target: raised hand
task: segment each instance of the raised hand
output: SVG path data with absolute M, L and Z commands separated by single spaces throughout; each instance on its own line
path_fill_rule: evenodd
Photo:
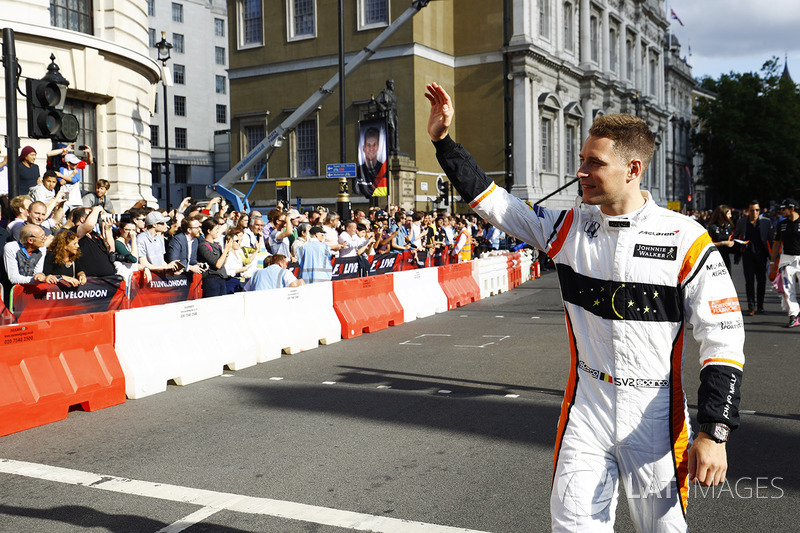
M 426 86 L 427 90 L 425 96 L 431 103 L 431 109 L 427 129 L 430 136 L 433 141 L 438 141 L 443 139 L 447 136 L 454 114 L 454 110 L 451 98 L 443 88 L 434 82 Z

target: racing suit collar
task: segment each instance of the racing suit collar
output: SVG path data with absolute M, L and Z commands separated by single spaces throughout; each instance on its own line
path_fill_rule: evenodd
M 604 227 L 608 230 L 616 231 L 634 228 L 646 221 L 649 217 L 652 210 L 652 206 L 655 205 L 648 191 L 642 190 L 641 193 L 645 200 L 645 204 L 635 211 L 624 215 L 613 216 L 604 214 L 598 207 L 597 212 L 601 219 Z

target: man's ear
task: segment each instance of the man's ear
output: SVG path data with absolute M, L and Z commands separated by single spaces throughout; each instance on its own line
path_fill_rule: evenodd
M 644 166 L 641 160 L 637 159 L 633 159 L 629 164 L 628 174 L 625 181 L 630 182 L 637 179 L 642 178 L 644 171 Z

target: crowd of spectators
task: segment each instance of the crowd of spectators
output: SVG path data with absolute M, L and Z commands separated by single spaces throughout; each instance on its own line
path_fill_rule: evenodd
M 782 297 L 782 308 L 790 316 L 788 327 L 800 327 L 796 291 L 799 277 L 791 266 L 800 261 L 800 252 L 798 248 L 797 200 L 789 198 L 768 208 L 755 199 L 738 209 L 723 205 L 717 206 L 714 210 L 690 211 L 685 214 L 707 228 L 712 241 L 718 248 L 729 271 L 741 263 L 744 277 L 747 309 L 742 311 L 748 315 L 765 314 L 764 303 L 768 278 Z
M 65 166 L 37 175 L 36 154 L 32 148 L 23 149 L 19 164 L 27 169 L 24 193 L 4 202 L 3 218 L 0 224 L 3 264 L 0 270 L 6 302 L 11 285 L 35 282 L 78 286 L 91 277 L 119 276 L 129 284 L 136 270 L 147 283 L 155 275 L 179 275 L 189 271 L 201 275 L 204 298 L 246 290 L 259 290 L 326 281 L 332 279 L 334 258 L 356 258 L 360 275 L 368 275 L 371 255 L 404 251 L 421 265 L 423 254 L 440 254 L 447 250 L 453 260 L 469 260 L 474 253 L 501 248 L 506 236 L 486 223 L 479 224 L 476 216 L 403 210 L 397 206 L 352 211 L 346 221 L 323 206 L 306 210 L 279 208 L 246 213 L 231 211 L 225 201 L 217 197 L 200 203 L 186 197 L 175 210 L 153 209 L 142 200 L 119 214 L 108 196 L 110 185 L 107 180 L 98 179 L 93 191 L 81 194 L 82 166 L 93 161 L 90 148 L 84 152 L 85 159 L 77 158 L 71 145 L 61 151 Z

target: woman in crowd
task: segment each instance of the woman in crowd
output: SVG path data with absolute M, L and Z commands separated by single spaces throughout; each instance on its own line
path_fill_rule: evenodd
M 121 225 L 114 231 L 115 242 L 115 259 L 114 264 L 118 275 L 122 276 L 129 285 L 133 271 L 138 270 L 138 250 L 136 240 L 137 231 L 135 221 L 129 220 Z
M 734 243 L 732 236 L 734 230 L 733 223 L 731 219 L 731 209 L 726 205 L 719 205 L 713 212 L 707 230 L 714 244 L 718 249 L 729 272 L 731 271 L 731 254 L 733 249 Z
M 303 285 L 305 281 L 296 278 L 292 272 L 288 270 L 289 258 L 281 254 L 276 254 L 267 258 L 265 262 L 265 268 L 256 271 L 252 278 L 244 288 L 250 291 L 271 289 L 287 287 L 297 287 Z
M 243 290 L 244 281 L 252 276 L 258 262 L 253 261 L 256 256 L 246 257 L 241 247 L 241 240 L 243 236 L 243 232 L 240 228 L 236 227 L 229 230 L 226 236 L 227 241 L 232 241 L 231 249 L 225 262 L 224 268 L 228 277 L 226 281 L 226 293 L 229 294 Z
M 295 260 L 299 260 L 300 254 L 303 247 L 311 238 L 310 232 L 311 226 L 309 223 L 304 222 L 299 224 L 296 229 L 298 237 L 291 246 L 291 250 L 292 256 Z
M 374 225 L 373 231 L 376 237 L 375 249 L 375 253 L 380 254 L 385 254 L 391 252 L 391 243 L 396 235 L 397 231 L 391 232 L 385 219 L 379 218 Z
M 55 238 L 48 248 L 44 263 L 43 272 L 46 276 L 55 275 L 62 281 L 74 287 L 85 284 L 87 280 L 86 274 L 82 271 L 77 271 L 76 262 L 81 254 L 78 242 L 79 240 L 77 233 L 70 231 L 62 231 L 57 234 Z
M 229 239 L 225 244 L 224 248 L 217 242 L 221 236 L 221 231 L 224 226 L 220 224 L 216 217 L 209 217 L 202 223 L 202 228 L 205 239 L 199 244 L 197 255 L 199 263 L 207 263 L 208 269 L 204 272 L 202 282 L 203 298 L 217 296 L 226 294 L 226 280 L 228 276 L 225 269 L 225 264 L 233 246 L 233 240 Z
M 239 216 L 237 221 L 234 227 L 244 231 L 249 225 L 250 217 L 248 213 L 242 212 Z

